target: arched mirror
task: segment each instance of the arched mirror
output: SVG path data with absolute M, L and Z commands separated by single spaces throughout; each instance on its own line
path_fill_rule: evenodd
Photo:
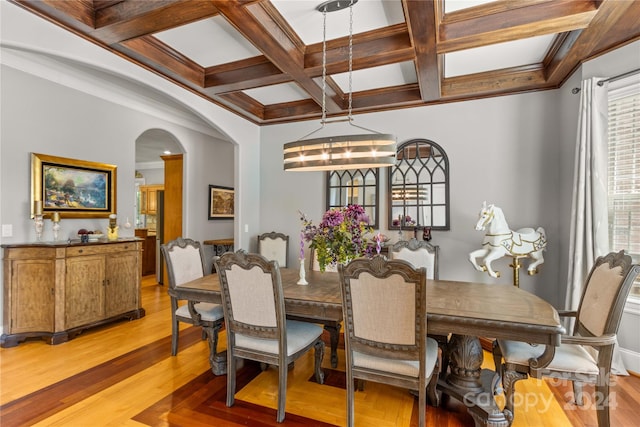
M 388 228 L 392 229 L 420 227 L 430 227 L 434 230 L 449 230 L 449 164 L 447 156 L 443 149 L 435 142 L 425 139 L 413 139 L 398 146 L 395 166 L 390 167 L 388 176 L 389 202 L 388 210 L 389 216 Z
M 378 169 L 354 169 L 352 170 L 338 170 L 327 172 L 327 209 L 338 207 L 343 207 L 350 204 L 357 204 L 362 206 L 369 217 L 371 226 L 378 229 L 378 212 L 379 188 Z

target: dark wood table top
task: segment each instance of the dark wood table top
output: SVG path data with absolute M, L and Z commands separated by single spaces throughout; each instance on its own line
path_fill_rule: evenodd
M 509 285 L 488 284 L 438 280 L 427 280 L 427 306 L 429 331 L 433 333 L 450 333 L 518 340 L 534 343 L 553 345 L 559 345 L 561 335 L 564 331 L 556 311 L 548 302 L 522 289 Z M 299 274 L 297 269 L 281 268 L 281 274 L 287 312 L 295 315 L 316 316 L 319 320 L 323 319 L 342 320 L 341 296 L 338 273 L 309 271 L 305 274 L 309 285 L 297 285 Z M 218 275 L 212 274 L 182 285 L 176 290 L 178 298 L 220 303 L 221 299 Z

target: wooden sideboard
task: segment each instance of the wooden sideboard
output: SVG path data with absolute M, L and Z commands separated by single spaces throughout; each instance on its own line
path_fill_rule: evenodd
M 49 243 L 12 244 L 3 245 L 4 332 L 0 338 L 0 347 L 13 347 L 30 337 L 40 337 L 52 344 L 62 343 L 74 337 L 85 329 L 123 318 L 136 319 L 143 317 L 145 312 L 141 305 L 141 239 L 131 238 L 112 242 L 78 243 L 55 242 Z

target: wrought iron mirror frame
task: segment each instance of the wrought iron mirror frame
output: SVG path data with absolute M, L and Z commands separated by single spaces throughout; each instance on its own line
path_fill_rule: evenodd
M 350 204 L 353 202 L 353 194 L 361 191 L 363 199 L 366 203 L 356 203 L 361 205 L 369 215 L 371 220 L 370 225 L 375 228 L 379 228 L 379 203 L 380 199 L 379 180 L 379 168 L 371 168 L 367 169 L 351 169 L 328 171 L 326 174 L 326 210 L 337 207 L 344 207 L 345 204 L 335 205 L 331 203 L 334 198 L 332 198 L 332 191 L 338 191 L 337 200 L 348 200 L 346 204 Z M 362 177 L 362 183 L 360 184 L 347 184 L 342 180 L 346 177 L 352 183 L 357 176 Z M 370 191 L 375 191 L 374 203 L 367 203 L 365 198 Z M 375 183 L 367 184 L 366 178 L 370 173 L 373 178 Z M 332 184 L 332 177 L 336 177 L 338 184 Z
M 397 230 L 401 228 L 413 228 L 419 224 L 404 224 L 394 225 L 394 219 L 398 219 L 394 212 L 394 208 L 401 207 L 402 217 L 406 216 L 408 212 L 420 212 L 420 209 L 428 209 L 429 219 L 429 224 L 419 223 L 420 227 L 429 227 L 433 230 L 450 230 L 449 164 L 448 156 L 441 146 L 429 139 L 412 139 L 399 145 L 397 149 L 396 164 L 388 169 L 388 230 Z M 393 199 L 394 189 L 401 192 L 414 191 L 415 195 L 411 203 L 394 203 Z M 434 224 L 434 208 L 444 206 L 444 223 Z M 443 185 L 444 195 L 442 202 L 434 203 L 434 189 L 435 185 Z M 407 182 L 407 176 L 408 172 L 417 177 L 416 182 Z M 434 180 L 434 174 L 438 172 L 442 179 Z M 393 182 L 394 178 L 402 177 L 402 182 Z M 420 197 L 429 198 L 420 204 Z M 428 180 L 421 181 L 426 176 Z M 421 153 L 427 155 L 422 158 Z

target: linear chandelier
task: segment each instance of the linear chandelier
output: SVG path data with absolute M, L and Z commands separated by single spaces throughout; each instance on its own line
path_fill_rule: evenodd
M 331 0 L 318 5 L 317 10 L 323 13 L 322 106 L 321 127 L 300 139 L 296 141 L 284 144 L 284 171 L 323 171 L 385 167 L 395 165 L 396 155 L 396 139 L 394 135 L 380 133 L 354 124 L 352 114 L 352 78 L 353 56 L 353 6 L 358 0 Z M 342 119 L 330 121 L 326 119 L 326 13 L 343 9 L 348 6 L 350 10 L 349 47 L 349 71 L 348 120 L 349 126 L 369 132 L 365 134 L 340 135 L 319 137 L 306 139 L 316 133 L 324 130 L 326 124 L 346 121 Z
M 427 190 L 422 186 L 413 187 L 399 188 L 393 188 L 391 196 L 392 196 L 392 200 L 415 201 L 422 201 L 427 200 L 428 196 Z

